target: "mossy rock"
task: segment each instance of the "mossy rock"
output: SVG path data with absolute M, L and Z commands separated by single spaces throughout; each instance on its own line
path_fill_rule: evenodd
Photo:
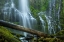
M 40 38 L 39 42 L 62 42 L 60 39 L 56 38 L 44 38 L 42 39 Z
M 11 34 L 11 32 L 4 27 L 0 26 L 0 42 L 20 42 L 20 40 L 16 37 Z
M 59 31 L 59 32 L 55 34 L 56 37 L 62 40 L 64 40 L 64 30 L 63 30 Z
M 56 35 L 64 36 L 64 30 L 60 30 L 62 31 L 59 31 Z
M 39 42 L 64 42 L 64 30 L 62 30 L 58 32 L 54 35 L 49 35 L 49 36 L 45 38 L 43 37 L 39 38 Z

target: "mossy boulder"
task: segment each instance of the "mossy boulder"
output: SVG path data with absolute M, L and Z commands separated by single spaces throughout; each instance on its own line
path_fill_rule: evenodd
M 64 42 L 64 30 L 62 30 L 53 35 L 49 35 L 49 36 L 45 38 L 43 37 L 39 38 L 39 42 Z
M 4 27 L 0 26 L 0 42 L 20 42 L 20 40 L 18 38 L 11 34 L 11 32 Z
M 61 42 L 61 40 L 57 38 L 41 38 L 40 37 L 39 42 Z
M 55 34 L 56 37 L 62 40 L 64 40 L 64 30 L 63 30 L 59 31 L 59 32 Z

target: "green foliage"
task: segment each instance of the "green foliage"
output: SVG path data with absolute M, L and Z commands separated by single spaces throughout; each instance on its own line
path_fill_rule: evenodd
M 45 11 L 49 8 L 48 7 L 49 0 L 41 0 L 41 5 L 40 3 L 41 7 L 41 11 Z
M 0 42 L 20 42 L 16 37 L 11 34 L 11 32 L 4 27 L 0 26 Z
M 64 38 L 64 30 L 59 31 L 56 35 L 57 36 L 63 36 Z
M 32 16 L 34 16 L 36 18 L 37 22 L 37 27 L 36 25 L 37 30 L 41 31 L 42 29 L 42 25 L 38 15 L 38 13 L 42 11 L 42 12 L 47 10 L 48 8 L 48 0 L 34 0 L 34 3 L 31 3 L 30 8 Z M 46 23 L 46 32 L 47 30 L 47 23 L 46 19 L 44 15 L 42 15 L 42 17 Z
M 37 13 L 38 15 L 39 10 L 35 9 L 32 5 L 30 8 L 33 16 L 36 18 L 37 18 Z
M 62 29 L 64 29 L 64 0 L 62 0 L 61 6 L 62 4 L 61 9 L 60 20 L 60 24 Z
M 35 0 L 34 3 L 31 3 L 30 8 L 32 14 L 37 20 L 38 16 L 38 13 L 41 11 L 46 11 L 48 8 L 48 0 L 37 0 L 39 1 Z
M 64 40 L 64 30 L 63 30 L 59 31 L 59 32 L 55 34 L 56 37 L 62 40 Z
M 13 22 L 13 23 L 18 25 L 20 23 L 18 22 Z
M 19 38 L 22 37 L 24 37 L 24 35 L 19 34 L 15 33 L 11 33 L 14 35 Z
M 61 1 L 56 0 L 56 10 L 58 10 L 60 2 Z
M 63 42 L 63 41 L 57 38 L 39 38 L 39 42 Z
M 48 35 L 48 37 L 44 38 L 45 37 L 41 37 L 37 40 L 40 42 L 64 42 L 64 30 L 62 30 L 60 31 L 54 35 Z M 54 38 L 55 37 L 57 38 Z

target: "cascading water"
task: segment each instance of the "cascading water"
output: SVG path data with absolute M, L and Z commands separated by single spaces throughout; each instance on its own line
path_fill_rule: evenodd
M 39 16 L 40 20 L 42 24 L 42 29 L 45 34 L 45 23 L 41 16 Z
M 58 27 L 61 31 L 60 22 L 60 17 L 61 5 L 61 0 L 59 0 L 58 12 L 57 11 L 58 17 Z
M 7 1 L 6 5 L 5 3 L 3 10 L 2 8 L 4 15 L 4 19 L 2 20 L 10 21 L 10 22 L 14 22 L 18 21 L 20 25 L 21 25 L 27 28 L 31 28 L 32 30 L 32 26 L 33 28 L 36 23 L 36 19 L 34 18 L 33 17 L 30 12 L 29 5 L 28 4 L 28 0 L 19 0 L 19 9 L 16 9 L 14 2 L 14 0 L 10 0 L 8 1 Z M 27 36 L 27 33 L 24 33 L 25 36 Z M 6 19 L 7 19 L 8 20 L 6 20 Z
M 22 19 L 23 20 L 20 19 L 19 21 L 21 22 L 22 20 L 23 23 L 24 28 L 25 27 L 30 27 L 31 29 L 30 18 L 30 14 L 31 16 L 28 6 L 28 1 L 26 0 L 19 0 L 19 8 L 21 12 L 21 14 L 19 14 Z M 27 25 L 28 25 L 29 26 L 27 26 Z
M 16 19 L 16 14 L 15 13 L 16 11 L 17 13 L 17 9 L 15 7 L 14 1 L 12 0 L 8 1 L 7 0 L 6 5 L 5 3 L 3 10 L 2 8 L 4 15 L 4 20 L 9 21 L 13 21 L 14 20 L 15 22 Z M 14 16 L 13 13 L 14 14 L 15 14 Z M 14 19 L 12 18 L 14 17 Z
M 33 24 L 34 25 L 36 23 L 36 19 L 35 18 L 33 18 L 33 16 L 31 15 L 31 13 L 30 13 L 30 9 L 29 9 L 28 0 L 19 0 L 19 9 L 16 9 L 15 4 L 14 4 L 14 0 L 11 0 L 11 2 L 10 1 L 7 1 L 7 3 L 4 5 L 4 8 L 2 9 L 4 13 L 4 20 L 6 20 L 6 18 L 10 21 L 10 20 L 13 21 L 14 20 L 16 21 L 18 19 L 20 25 L 24 26 L 24 27 L 26 27 L 26 28 L 32 28 L 32 26 L 31 25 Z M 8 17 L 6 17 L 7 15 Z M 18 18 L 19 18 L 19 19 Z M 34 22 L 35 22 L 35 23 Z M 33 23 L 34 23 L 34 24 Z
M 58 31 L 61 30 L 60 25 L 60 21 L 59 20 L 60 16 L 59 18 L 60 14 L 60 9 L 61 5 L 60 7 L 61 3 L 61 0 L 59 2 L 58 10 L 56 10 L 56 0 L 50 0 L 49 3 L 49 14 L 46 14 L 45 16 L 47 20 L 48 24 L 48 30 L 49 34 L 55 34 L 57 31 L 58 28 Z
M 42 31 L 45 33 L 46 32 L 45 27 L 46 29 L 46 24 L 44 18 L 43 20 L 42 16 L 45 16 L 45 12 L 42 12 L 38 13 L 40 21 L 41 21 L 42 27 Z
M 56 31 L 55 30 L 55 26 L 54 25 L 56 25 L 56 22 L 54 18 L 55 16 L 55 8 L 54 9 L 53 11 L 54 13 L 52 17 L 52 8 L 55 7 L 55 3 L 55 0 L 50 0 L 49 5 L 49 14 L 46 16 L 45 16 L 47 20 L 48 24 L 48 31 L 50 34 L 54 33 L 54 35 Z M 55 21 L 55 24 L 54 23 Z
M 11 0 L 11 2 L 9 1 L 8 0 L 6 4 L 5 4 L 3 9 L 2 9 L 4 13 L 4 20 L 8 21 L 16 22 L 18 19 L 19 24 L 27 28 L 28 28 L 32 29 L 36 23 L 36 19 L 34 18 L 33 17 L 30 12 L 29 5 L 28 4 L 28 0 L 19 0 L 19 9 L 16 9 L 14 2 L 14 0 Z M 25 33 L 24 31 L 24 34 L 26 37 L 28 33 Z M 6 20 L 6 19 L 7 19 L 8 20 Z M 20 39 L 21 39 L 21 38 L 20 37 Z M 25 40 L 25 42 L 26 42 L 26 41 Z
M 19 0 L 19 7 L 21 14 L 19 14 L 19 16 L 20 20 L 19 18 L 20 24 L 22 21 L 22 24 L 24 27 L 31 28 L 31 30 L 36 22 L 36 19 L 31 16 L 33 15 L 31 15 L 28 3 L 28 0 Z M 24 32 L 24 34 L 26 37 L 28 33 Z M 26 40 L 25 42 L 27 42 Z M 20 39 L 21 39 L 21 38 L 20 37 Z M 24 42 L 24 41 L 23 40 L 23 42 Z
M 35 18 L 34 19 L 30 12 L 28 0 L 19 0 L 19 8 L 18 10 L 15 6 L 14 0 L 9 1 L 11 0 L 7 1 L 7 2 L 4 6 L 3 10 L 2 8 L 4 14 L 2 15 L 4 15 L 3 18 L 4 16 L 3 20 L 17 22 L 19 22 L 19 24 L 27 28 L 33 29 L 31 28 L 35 27 L 34 24 L 35 26 L 37 22 Z M 50 13 L 45 13 L 44 15 L 43 11 L 41 14 L 45 16 L 47 23 L 48 27 L 48 33 L 51 34 L 55 34 L 57 31 L 58 29 L 58 31 L 61 30 L 60 23 L 60 12 L 61 8 L 60 10 L 61 6 L 61 0 L 59 0 L 58 9 L 56 9 L 56 0 L 49 0 L 49 11 L 48 12 Z M 46 29 L 47 29 L 46 27 L 46 23 L 44 19 L 43 19 L 41 15 L 39 15 L 39 18 L 42 24 L 42 28 L 44 33 L 46 33 Z M 27 36 L 28 33 L 25 33 L 24 31 L 24 35 Z M 39 13 L 38 12 L 38 14 L 39 14 Z
M 28 28 L 32 28 L 32 23 L 36 21 L 36 19 L 31 16 L 33 15 L 31 15 L 28 3 L 28 0 L 19 0 L 19 7 L 21 14 L 19 14 L 20 18 L 19 20 L 21 24 L 21 21 L 23 26 Z M 23 34 L 26 36 L 26 33 Z M 33 25 L 34 25 L 34 24 L 33 23 Z
M 48 26 L 48 34 L 54 34 L 58 31 L 61 30 L 60 23 L 60 14 L 61 4 L 61 0 L 59 0 L 59 1 L 58 5 L 56 2 L 58 1 L 54 0 L 49 0 L 49 10 L 46 14 L 46 12 L 41 12 L 37 14 L 42 14 L 40 15 L 39 16 L 40 20 L 42 24 L 43 30 L 44 31 L 45 31 L 44 33 L 46 33 L 46 28 L 46 23 L 44 19 L 43 21 L 42 15 L 44 14 L 45 17 L 43 18 L 47 18 L 46 19 Z M 56 3 L 58 6 L 57 10 L 56 8 Z

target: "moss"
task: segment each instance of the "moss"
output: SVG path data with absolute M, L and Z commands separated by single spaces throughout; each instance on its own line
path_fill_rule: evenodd
M 63 41 L 57 38 L 41 38 L 40 37 L 39 42 L 63 42 Z
M 16 37 L 11 34 L 11 32 L 4 27 L 0 26 L 0 42 L 20 42 Z
M 60 23 L 62 29 L 64 29 L 64 0 L 62 0 L 61 5 L 61 10 L 60 14 L 61 12 L 60 17 L 60 21 L 61 25 Z
M 63 30 L 59 31 L 59 32 L 55 34 L 56 37 L 62 40 L 64 40 L 64 30 Z
M 23 37 L 24 37 L 24 35 L 16 34 L 16 35 L 18 38 Z
M 15 22 L 13 23 L 18 25 L 19 23 L 20 22 Z

